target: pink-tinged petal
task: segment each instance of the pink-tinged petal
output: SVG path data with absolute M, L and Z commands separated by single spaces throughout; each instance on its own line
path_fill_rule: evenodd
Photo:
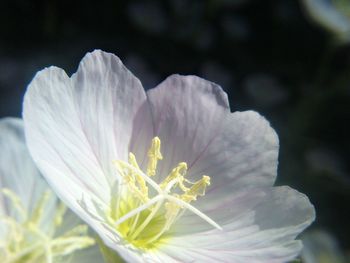
M 129 141 L 133 130 L 133 121 L 137 112 L 146 100 L 146 95 L 140 82 L 122 63 L 119 58 L 112 54 L 99 51 L 95 51 L 86 55 L 80 63 L 77 73 L 72 76 L 72 80 L 75 93 L 73 97 L 79 117 L 81 128 L 89 144 L 105 174 L 108 175 L 115 174 L 115 167 L 112 162 L 117 159 L 123 159 L 127 158 Z
M 230 194 L 226 193 L 226 196 L 219 199 L 221 202 L 211 206 L 201 207 L 201 211 L 223 227 L 225 231 L 230 230 L 230 231 L 242 229 L 243 228 L 252 226 L 254 222 L 255 214 L 254 208 L 265 198 L 271 189 L 268 189 L 244 189 Z M 172 235 L 178 236 L 206 231 L 213 229 L 213 227 L 195 214 L 187 210 L 186 212 L 176 223 L 173 227 L 173 231 Z M 197 201 L 192 204 L 197 208 Z M 201 198 L 205 200 L 205 197 Z
M 145 100 L 145 93 L 138 79 L 131 74 L 117 57 L 111 54 L 100 51 L 95 51 L 86 55 L 81 62 L 77 72 L 70 79 L 63 70 L 53 67 L 45 69 L 38 73 L 30 84 L 25 96 L 23 113 L 28 147 L 37 165 L 52 187 L 68 206 L 81 199 L 84 194 L 104 203 L 108 202 L 110 195 L 110 183 L 114 180 L 116 171 L 113 164 L 114 160 L 126 158 L 131 134 L 133 117 L 140 106 Z
M 274 182 L 276 177 L 279 142 L 276 134 L 267 121 L 257 113 L 252 111 L 230 113 L 226 95 L 220 87 L 215 84 L 194 76 L 181 76 L 175 75 L 168 78 L 156 88 L 148 91 L 148 96 L 152 114 L 154 127 L 153 136 L 160 136 L 162 143 L 163 160 L 159 162 L 158 175 L 163 178 L 180 162 L 184 161 L 189 165 L 189 169 L 187 177 L 193 180 L 200 178 L 203 174 L 211 176 L 211 185 L 208 191 L 224 186 L 229 188 L 231 192 L 244 186 L 254 187 L 259 186 L 271 186 Z
M 162 147 L 163 159 L 159 164 L 157 175 L 156 181 L 164 177 L 180 162 L 185 161 L 189 165 L 195 163 L 200 156 L 207 148 L 211 147 L 211 143 L 216 134 L 221 132 L 223 120 L 229 112 L 229 107 L 226 93 L 217 85 L 213 83 L 195 76 L 186 76 L 172 75 L 155 88 L 147 92 L 153 119 L 153 136 L 159 136 L 162 142 Z
M 243 188 L 266 187 L 272 186 L 275 180 L 277 173 L 279 143 L 277 135 L 270 125 L 268 121 L 256 112 L 252 111 L 236 112 L 229 115 L 224 121 L 221 133 L 216 136 L 208 148 L 191 168 L 190 174 L 193 176 L 204 174 L 211 176 L 211 184 L 208 188 L 206 196 L 201 200 L 210 206 L 209 202 L 221 203 L 220 197 L 224 192 L 227 198 L 227 195 Z
M 191 248 L 179 246 L 170 246 L 165 249 L 165 253 L 178 258 L 180 262 L 198 262 L 209 263 L 213 262 L 232 263 L 284 263 L 294 259 L 297 254 L 296 251 L 300 251 L 302 247 L 301 241 L 292 241 L 283 245 L 277 245 L 272 247 L 260 249 L 242 250 L 232 251 L 234 250 L 216 249 L 210 249 L 206 248 L 202 249 L 198 248 Z M 205 238 L 211 238 L 213 242 L 221 242 L 225 239 L 217 239 L 210 237 Z M 197 240 L 192 240 L 190 241 L 194 242 Z
M 229 115 L 224 121 L 224 125 L 221 133 L 217 135 L 206 151 L 199 158 L 189 171 L 189 178 L 198 178 L 203 174 L 211 176 L 211 183 L 208 187 L 205 196 L 199 197 L 193 205 L 206 214 L 219 224 L 225 224 L 230 219 L 241 214 L 242 209 L 246 210 L 251 208 L 257 204 L 267 194 L 265 189 L 271 187 L 276 177 L 279 142 L 276 134 L 267 121 L 257 113 L 252 111 L 245 112 L 236 112 Z M 181 221 L 181 225 L 185 227 L 186 224 L 193 226 L 190 231 L 196 232 L 199 229 L 208 229 L 209 225 L 201 220 L 195 215 L 187 213 Z
M 26 210 L 31 211 L 39 198 L 47 188 L 47 184 L 41 177 L 39 171 L 36 167 L 30 156 L 25 143 L 23 124 L 22 120 L 17 118 L 6 118 L 0 120 L 0 149 L 1 153 L 0 164 L 0 189 L 7 188 L 18 195 Z M 12 204 L 5 200 L 4 196 L 0 192 L 0 214 L 12 214 L 13 206 Z
M 133 121 L 133 129 L 129 147 L 129 152 L 132 152 L 137 158 L 138 163 L 145 169 L 146 172 L 147 158 L 147 153 L 150 147 L 151 141 L 154 137 L 153 126 L 152 114 L 151 113 L 149 101 L 145 101 L 141 106 L 138 111 L 135 115 Z
M 262 203 L 255 208 L 256 216 L 256 222 L 261 229 L 279 228 L 291 226 L 300 226 L 299 232 L 297 234 L 313 222 L 315 218 L 315 211 L 314 207 L 310 202 L 307 196 L 287 186 L 282 186 L 280 187 L 274 187 L 270 193 L 264 198 Z
M 191 257 L 202 262 L 230 262 L 234 263 L 239 262 L 280 263 L 285 262 L 294 258 L 300 253 L 302 246 L 300 241 L 294 240 L 298 234 L 304 230 L 315 219 L 315 211 L 306 196 L 288 187 L 277 187 L 266 193 L 266 194 L 255 207 L 244 210 L 238 207 L 242 214 L 240 217 L 233 217 L 232 222 L 222 226 L 224 231 L 216 230 L 211 230 L 203 232 L 175 237 L 165 241 L 161 251 L 170 255 L 181 255 L 179 258 L 185 261 L 187 257 Z M 230 208 L 233 213 L 237 204 L 232 203 Z

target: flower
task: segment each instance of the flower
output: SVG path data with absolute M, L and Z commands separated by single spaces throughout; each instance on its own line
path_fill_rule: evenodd
M 115 55 L 96 50 L 84 57 L 76 73 L 69 78 L 62 69 L 51 67 L 38 72 L 26 91 L 23 112 L 27 142 L 32 156 L 41 171 L 54 190 L 63 201 L 98 233 L 106 259 L 118 255 L 129 262 L 284 262 L 297 257 L 302 247 L 301 241 L 295 240 L 296 236 L 314 220 L 315 214 L 313 207 L 306 196 L 288 187 L 273 187 L 277 171 L 278 137 L 267 121 L 257 113 L 252 111 L 231 113 L 226 95 L 222 89 L 215 84 L 195 76 L 170 76 L 158 86 L 145 92 L 139 80 L 128 71 Z
M 69 262 L 97 262 L 95 261 L 86 261 L 87 257 L 98 259 L 96 251 L 92 249 L 82 251 L 79 257 L 76 251 L 89 247 L 94 244 L 94 240 L 87 236 L 87 226 L 80 224 L 78 218 L 72 213 L 66 212 L 66 208 L 49 189 L 30 157 L 25 145 L 22 120 L 14 118 L 0 119 L 0 147 L 2 154 L 0 160 L 0 256 L 1 262 L 8 263 Z
M 349 43 L 350 39 L 350 4 L 348 0 L 302 0 L 303 5 L 309 17 L 316 23 L 323 27 L 327 30 L 334 34 L 334 35 L 339 44 Z

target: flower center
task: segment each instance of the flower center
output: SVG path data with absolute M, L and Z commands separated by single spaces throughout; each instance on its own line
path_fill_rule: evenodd
M 117 186 L 118 195 L 113 195 L 113 190 L 110 205 L 109 218 L 109 222 L 123 237 L 123 238 L 135 246 L 142 249 L 148 249 L 153 248 L 163 240 L 169 237 L 172 225 L 179 220 L 186 210 L 191 211 L 216 228 L 221 229 L 214 221 L 194 207 L 190 203 L 197 200 L 197 196 L 204 196 L 206 187 L 210 185 L 210 177 L 205 175 L 200 180 L 193 182 L 185 178 L 187 171 L 187 164 L 181 161 L 168 175 L 163 181 L 157 183 L 152 179 L 156 174 L 158 161 L 163 159 L 160 149 L 161 145 L 160 138 L 156 137 L 152 139 L 150 148 L 148 152 L 148 162 L 146 174 L 141 170 L 133 153 L 129 153 L 129 158 L 128 162 L 119 160 L 114 162 L 119 173 L 117 174 L 121 177 Z
M 13 217 L 6 215 L 0 217 L 0 223 L 4 226 L 5 232 L 0 238 L 0 257 L 4 263 L 40 263 L 65 262 L 69 255 L 76 250 L 85 248 L 94 244 L 94 239 L 87 237 L 87 225 L 79 225 L 60 236 L 54 237 L 55 231 L 62 223 L 66 208 L 62 203 L 56 204 L 54 209 L 55 215 L 51 221 L 44 222 L 45 226 L 45 232 L 41 226 L 45 217 L 45 210 L 50 209 L 49 204 L 50 200 L 50 192 L 48 191 L 43 194 L 36 205 L 32 213 L 29 214 L 24 207 L 20 199 L 15 193 L 8 189 L 1 189 L 4 196 L 9 199 L 17 215 Z

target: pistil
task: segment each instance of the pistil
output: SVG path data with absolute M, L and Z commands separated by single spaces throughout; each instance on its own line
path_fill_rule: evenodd
M 129 153 L 129 162 L 118 160 L 114 162 L 120 177 L 119 184 L 119 195 L 124 195 L 119 197 L 111 196 L 111 202 L 110 217 L 114 227 L 123 235 L 125 239 L 139 248 L 146 249 L 154 247 L 168 232 L 177 220 L 179 220 L 185 211 L 189 210 L 216 228 L 221 229 L 219 225 L 206 215 L 193 206 L 191 202 L 196 201 L 198 196 L 204 196 L 206 187 L 210 185 L 210 177 L 205 175 L 196 182 L 192 182 L 185 178 L 187 171 L 187 162 L 181 162 L 176 166 L 162 182 L 158 183 L 151 178 L 156 175 L 158 162 L 163 159 L 161 151 L 161 140 L 157 137 L 152 139 L 150 148 L 148 152 L 148 162 L 146 174 L 141 170 L 133 153 Z M 149 195 L 149 187 L 152 187 L 155 193 L 153 197 Z M 120 209 L 125 207 L 129 209 Z

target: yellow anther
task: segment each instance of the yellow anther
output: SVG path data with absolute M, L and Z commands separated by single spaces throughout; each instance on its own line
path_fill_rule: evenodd
M 130 168 L 128 167 L 129 165 L 123 161 L 117 160 L 118 161 L 114 161 L 114 165 L 115 164 L 118 171 L 123 180 L 128 184 L 131 183 L 135 183 L 135 179 L 133 173 L 130 173 Z
M 144 174 L 137 162 L 135 155 L 132 153 L 129 154 L 128 163 L 124 161 L 115 161 L 121 181 L 125 183 L 119 185 L 122 189 L 112 190 L 112 195 L 110 203 L 110 209 L 106 211 L 111 227 L 115 227 L 124 238 L 137 247 L 144 249 L 152 248 L 163 236 L 182 215 L 186 211 L 191 211 L 216 228 L 221 228 L 214 221 L 190 204 L 192 201 L 196 200 L 198 196 L 203 196 L 207 187 L 210 183 L 210 176 L 204 176 L 196 182 L 192 182 L 185 178 L 188 167 L 186 162 L 180 162 L 160 183 L 155 181 L 159 176 L 154 179 L 150 177 L 156 175 L 158 161 L 163 159 L 161 152 L 161 143 L 160 138 L 156 137 L 152 139 L 150 148 L 148 152 L 148 162 L 146 175 Z M 113 198 L 114 191 L 119 198 Z
M 54 219 L 54 226 L 57 227 L 61 225 L 63 220 L 64 215 L 66 211 L 66 206 L 62 203 L 60 202 L 57 208 Z
M 148 188 L 145 181 L 142 176 L 139 175 L 139 173 L 135 173 L 134 171 L 134 174 L 140 188 L 140 191 L 144 194 L 142 195 L 148 196 Z M 130 152 L 129 155 L 129 163 L 138 170 L 142 172 L 137 162 L 136 158 L 134 154 Z M 130 172 L 132 172 L 131 170 Z
M 181 199 L 187 202 L 189 202 L 197 200 L 197 196 L 204 196 L 205 194 L 206 187 L 210 185 L 210 177 L 205 175 L 201 179 L 194 183 L 192 187 L 182 195 L 181 194 Z
M 187 163 L 183 162 L 180 162 L 177 167 L 174 168 L 171 172 L 163 181 L 160 185 L 161 188 L 164 189 L 168 186 L 171 181 L 176 180 L 176 183 L 173 185 L 178 185 L 181 189 L 181 190 L 185 192 L 189 190 L 183 183 L 185 179 L 184 178 L 185 175 L 187 171 Z
M 152 140 L 151 146 L 148 152 L 148 158 L 149 158 L 147 170 L 147 175 L 149 176 L 153 176 L 156 174 L 156 170 L 158 161 L 163 159 L 163 157 L 160 150 L 161 148 L 161 142 L 159 138 L 160 137 L 154 137 Z
M 143 178 L 138 174 L 137 170 L 140 170 L 135 167 L 135 165 L 138 167 L 135 156 L 131 153 L 128 158 L 132 161 L 131 165 L 136 169 L 131 169 L 130 164 L 127 163 L 123 161 L 118 160 L 114 162 L 120 175 L 128 186 L 131 192 L 138 198 L 143 202 L 149 201 L 148 200 L 148 189 L 145 183 Z M 139 185 L 139 188 L 136 184 L 136 180 Z
M 129 163 L 134 167 L 139 170 L 140 170 L 140 168 L 137 162 L 135 155 L 131 152 L 129 154 Z

